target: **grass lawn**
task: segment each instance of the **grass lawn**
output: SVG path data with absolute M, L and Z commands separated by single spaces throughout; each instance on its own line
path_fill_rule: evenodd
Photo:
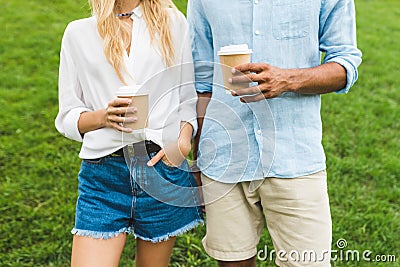
M 3 2 L 0 11 L 0 24 L 2 28 L 0 38 L 0 210 L 0 266 L 53 266 L 60 267 L 69 266 L 72 237 L 70 233 L 74 219 L 74 209 L 77 193 L 77 173 L 80 161 L 77 156 L 80 144 L 63 138 L 54 128 L 54 121 L 57 111 L 57 84 L 60 41 L 67 22 L 89 15 L 89 9 L 86 1 L 75 0 L 63 1 L 26 1 L 11 0 Z M 395 255 L 398 261 L 389 263 L 337 260 L 333 262 L 333 266 L 400 266 L 400 189 L 398 181 L 400 177 L 400 75 L 400 52 L 399 48 L 400 32 L 400 11 L 396 0 L 356 0 L 358 19 L 358 34 L 359 46 L 364 54 L 358 82 L 348 95 L 323 95 L 324 145 L 326 149 L 329 180 L 329 187 L 333 221 L 333 249 L 337 249 L 336 241 L 343 238 L 348 242 L 342 253 L 349 250 L 372 251 L 371 260 L 377 255 Z M 191 233 L 179 238 L 172 257 L 171 266 L 217 266 L 204 252 L 200 243 L 205 229 L 200 227 Z M 131 237 L 124 251 L 120 266 L 133 266 L 135 241 Z M 258 249 L 273 249 L 269 235 L 265 230 Z M 258 261 L 258 266 L 275 266 L 271 261 Z M 183 11 L 186 6 L 186 0 L 175 1 Z

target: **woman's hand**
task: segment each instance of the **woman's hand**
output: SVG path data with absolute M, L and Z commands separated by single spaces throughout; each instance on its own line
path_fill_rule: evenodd
M 176 167 L 180 166 L 189 154 L 191 147 L 190 138 L 189 140 L 181 138 L 179 138 L 177 142 L 171 143 L 166 146 L 157 153 L 152 159 L 148 161 L 147 165 L 149 166 L 153 166 L 158 162 L 161 160 L 167 165 Z
M 107 108 L 98 110 L 85 112 L 81 113 L 78 122 L 78 128 L 79 132 L 83 135 L 88 132 L 100 129 L 105 127 L 112 128 L 122 132 L 132 132 L 132 129 L 123 127 L 123 122 L 134 122 L 138 120 L 133 114 L 138 110 L 134 107 L 128 107 L 132 100 L 128 98 L 116 98 L 108 104 Z
M 189 123 L 183 122 L 181 124 L 181 130 L 177 142 L 170 143 L 157 153 L 152 159 L 148 161 L 147 166 L 154 166 L 158 161 L 162 160 L 168 165 L 177 167 L 178 165 L 179 167 L 189 154 L 191 149 L 191 139 L 193 131 L 193 127 Z
M 104 125 L 109 128 L 113 128 L 119 131 L 128 133 L 132 132 L 132 129 L 123 126 L 124 123 L 131 123 L 137 121 L 137 117 L 133 115 L 138 109 L 135 107 L 129 107 L 132 100 L 129 98 L 117 98 L 112 101 L 108 103 L 108 107 L 105 109 L 104 120 Z

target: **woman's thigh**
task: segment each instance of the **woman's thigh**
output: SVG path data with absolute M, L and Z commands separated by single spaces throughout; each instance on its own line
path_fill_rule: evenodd
M 83 266 L 88 267 L 118 267 L 118 266 L 123 249 L 126 242 L 127 234 L 121 234 L 113 238 L 107 239 L 97 239 L 89 237 L 83 236 L 79 236 L 75 235 L 73 239 L 71 265 L 71 267 L 79 267 Z

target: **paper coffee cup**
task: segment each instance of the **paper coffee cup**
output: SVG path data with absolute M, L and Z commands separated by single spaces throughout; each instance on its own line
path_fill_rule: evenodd
M 148 115 L 148 93 L 142 92 L 141 86 L 137 85 L 133 86 L 124 86 L 119 88 L 116 93 L 116 96 L 120 98 L 132 98 L 132 101 L 129 107 L 136 107 L 137 111 L 133 114 L 125 114 L 125 117 L 137 117 L 137 121 L 132 123 L 130 122 L 126 122 L 122 125 L 127 128 L 131 128 L 132 130 L 136 130 L 143 129 L 147 127 Z
M 233 77 L 232 68 L 242 64 L 250 63 L 252 51 L 246 43 L 241 45 L 233 45 L 221 47 L 218 53 L 220 60 L 225 89 L 229 90 L 233 90 L 245 88 L 249 87 L 250 79 L 248 83 L 232 84 L 227 81 Z

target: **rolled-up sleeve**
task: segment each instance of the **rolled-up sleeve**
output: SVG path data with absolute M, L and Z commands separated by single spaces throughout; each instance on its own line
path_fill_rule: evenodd
M 345 87 L 337 91 L 337 93 L 347 93 L 357 80 L 358 76 L 358 67 L 361 63 L 362 59 L 361 60 L 362 52 L 357 48 L 356 31 L 355 8 L 353 0 L 325 0 L 327 1 L 322 1 L 323 5 L 321 9 L 320 20 L 320 30 L 319 34 L 320 38 L 320 50 L 326 53 L 324 59 L 324 63 L 335 62 L 339 64 L 345 68 L 347 77 L 347 82 Z
M 198 0 L 189 0 L 188 4 L 187 15 L 190 30 L 190 34 L 195 71 L 195 86 L 198 93 L 212 92 L 214 64 L 214 53 L 212 33 L 210 26 L 207 21 L 203 6 L 202 1 Z
M 78 123 L 81 113 L 91 110 L 84 105 L 82 89 L 79 82 L 78 75 L 71 53 L 71 49 L 68 31 L 68 26 L 62 40 L 61 50 L 60 55 L 59 76 L 58 91 L 59 89 L 59 111 L 55 121 L 55 127 L 61 134 L 70 139 L 82 142 L 83 138 L 78 129 Z

